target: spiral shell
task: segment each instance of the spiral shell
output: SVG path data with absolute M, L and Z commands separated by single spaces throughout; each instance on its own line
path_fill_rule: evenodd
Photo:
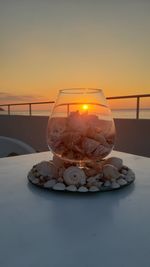
M 64 182 L 68 185 L 84 185 L 86 181 L 86 176 L 84 172 L 84 171 L 79 168 L 75 166 L 71 166 L 69 167 L 65 170 L 63 174 Z
M 55 165 L 51 162 L 45 161 L 44 161 L 40 162 L 40 163 L 36 165 L 36 169 L 40 175 L 47 176 L 50 178 L 56 178 L 58 174 L 58 170 Z

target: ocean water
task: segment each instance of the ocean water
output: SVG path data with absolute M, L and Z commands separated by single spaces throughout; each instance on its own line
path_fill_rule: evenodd
M 113 118 L 127 118 L 132 119 L 136 118 L 136 110 L 132 109 L 112 109 L 112 114 Z M 50 116 L 51 112 L 48 110 L 32 110 L 32 115 L 35 116 Z M 150 109 L 140 109 L 139 118 L 142 119 L 150 119 Z M 27 110 L 13 110 L 12 112 L 11 110 L 11 115 L 29 115 L 29 111 Z M 8 115 L 7 111 L 0 111 L 0 115 Z

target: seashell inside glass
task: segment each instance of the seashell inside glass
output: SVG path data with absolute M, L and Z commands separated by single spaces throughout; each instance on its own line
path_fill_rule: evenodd
M 106 157 L 110 153 L 114 146 L 115 136 L 115 128 L 114 121 L 112 117 L 111 111 L 107 104 L 106 99 L 101 89 L 79 88 L 81 89 L 66 89 L 60 90 L 58 95 L 52 112 L 48 122 L 47 140 L 49 149 L 57 156 L 64 160 L 69 161 L 80 164 L 85 163 L 89 161 L 100 160 Z

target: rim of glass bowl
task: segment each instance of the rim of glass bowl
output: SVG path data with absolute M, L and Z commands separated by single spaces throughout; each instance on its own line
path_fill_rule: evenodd
M 61 89 L 60 88 L 59 93 L 68 94 L 82 94 L 97 93 L 102 93 L 103 91 L 102 89 L 92 88 L 68 88 L 66 89 Z

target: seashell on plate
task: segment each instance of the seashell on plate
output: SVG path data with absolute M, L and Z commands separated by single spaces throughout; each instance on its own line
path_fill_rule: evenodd
M 32 183 L 36 178 L 36 177 L 32 170 L 28 173 L 28 178 Z
M 52 188 L 56 183 L 56 179 L 51 179 L 53 180 L 50 180 L 45 183 L 44 182 L 44 187 L 47 188 Z
M 89 189 L 90 192 L 98 192 L 99 190 L 100 189 L 96 186 L 91 186 Z
M 89 177 L 93 176 L 97 174 L 97 170 L 90 168 L 84 168 L 84 171 L 87 177 Z
M 75 166 L 71 166 L 69 167 L 65 170 L 63 174 L 64 182 L 68 185 L 84 185 L 86 181 L 86 176 L 83 170 Z
M 56 183 L 53 187 L 54 190 L 63 191 L 65 190 L 66 186 L 62 183 Z
M 125 179 L 127 182 L 131 182 L 135 179 L 135 175 L 133 171 L 130 169 L 129 168 L 127 175 L 126 173 Z
M 122 168 L 121 172 L 124 176 L 125 175 L 129 172 L 127 170 L 123 169 Z
M 123 164 L 123 160 L 119 158 L 115 157 L 111 157 L 107 159 L 106 158 L 104 165 L 108 164 L 112 165 L 118 169 L 119 170 L 122 168 Z
M 32 183 L 35 184 L 39 184 L 40 182 L 41 181 L 37 178 L 36 177 L 33 181 L 32 179 Z
M 99 181 L 96 183 L 96 185 L 100 190 L 102 188 L 103 182 Z
M 101 176 L 101 172 L 100 174 L 98 174 L 92 177 L 87 178 L 87 187 L 90 188 L 91 186 L 95 186 L 99 187 L 100 184 L 99 184 Z
M 58 170 L 55 165 L 51 162 L 45 161 L 43 161 L 41 162 L 36 165 L 36 169 L 40 175 L 47 176 L 50 178 L 56 178 L 58 174 Z
M 117 178 L 117 183 L 121 186 L 123 186 L 127 184 L 127 181 L 125 179 L 121 178 L 119 178 L 118 180 Z
M 63 178 L 59 177 L 58 179 L 57 177 L 57 181 L 60 183 L 63 183 Z
M 66 190 L 72 192 L 73 192 L 77 191 L 77 187 L 74 185 L 70 185 L 66 187 Z
M 117 182 L 114 181 L 113 183 L 112 181 L 111 188 L 114 189 L 120 188 L 120 186 Z
M 103 166 L 103 173 L 105 178 L 109 180 L 114 179 L 115 179 L 119 178 L 121 174 L 118 172 L 117 168 L 112 165 L 108 164 L 107 164 Z
M 96 175 L 92 177 L 89 177 L 87 180 L 88 183 L 94 183 L 99 180 L 99 174 Z
M 106 187 L 110 187 L 111 185 L 111 183 L 108 179 L 106 182 L 105 180 L 104 186 Z
M 88 192 L 88 189 L 84 186 L 80 186 L 82 187 L 79 187 L 78 191 L 81 192 Z

